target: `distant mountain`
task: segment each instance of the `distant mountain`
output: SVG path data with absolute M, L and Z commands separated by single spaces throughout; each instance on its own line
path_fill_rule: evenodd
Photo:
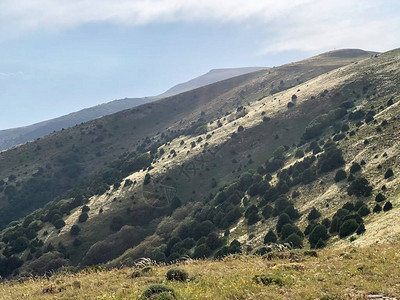
M 50 133 L 56 131 L 66 128 L 107 115 L 153 101 L 160 98 L 154 97 L 147 97 L 143 98 L 127 98 L 102 104 L 75 112 L 56 118 L 44 121 L 23 127 L 8 129 L 0 131 L 0 151 L 22 143 L 41 137 Z
M 214 69 L 205 74 L 183 83 L 177 85 L 171 88 L 159 96 L 163 98 L 178 94 L 204 86 L 220 81 L 234 77 L 266 69 L 266 67 L 244 67 L 242 68 L 234 68 Z
M 164 93 L 158 96 L 139 98 L 127 98 L 113 101 L 88 108 L 59 117 L 33 124 L 28 126 L 3 130 L 0 131 L 0 151 L 38 138 L 46 135 L 52 132 L 71 127 L 81 123 L 96 119 L 103 116 L 109 115 L 114 113 L 150 102 L 181 93 L 210 84 L 233 77 L 265 69 L 261 67 L 248 67 L 246 68 L 216 69 L 185 83 L 179 84 L 173 87 Z

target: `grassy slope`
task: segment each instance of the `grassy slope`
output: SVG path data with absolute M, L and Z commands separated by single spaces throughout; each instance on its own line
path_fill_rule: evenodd
M 138 278 L 129 278 L 135 268 L 125 268 L 108 271 L 82 271 L 76 274 L 62 273 L 53 275 L 50 279 L 44 278 L 29 279 L 23 282 L 5 282 L 0 287 L 1 299 L 137 299 L 148 284 L 161 283 L 173 287 L 180 299 L 318 299 L 362 299 L 366 299 L 368 295 L 379 294 L 390 297 L 400 297 L 399 289 L 400 267 L 399 244 L 376 245 L 368 248 L 348 248 L 344 250 L 337 250 L 327 249 L 318 251 L 318 258 L 305 256 L 302 251 L 293 251 L 292 259 L 278 258 L 268 260 L 259 256 L 234 256 L 228 257 L 221 261 L 190 261 L 177 265 L 189 273 L 189 281 L 184 283 L 166 281 L 165 275 L 170 266 L 152 266 L 152 271 Z M 254 282 L 253 277 L 261 274 L 278 276 L 284 281 L 282 286 L 273 284 L 266 286 Z

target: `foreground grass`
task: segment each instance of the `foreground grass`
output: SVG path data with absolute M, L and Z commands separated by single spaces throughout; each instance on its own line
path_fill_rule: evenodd
M 193 261 L 182 263 L 178 266 L 189 273 L 189 280 L 185 282 L 166 282 L 165 274 L 171 266 L 152 266 L 151 270 L 136 278 L 130 276 L 135 269 L 125 268 L 106 271 L 85 270 L 75 274 L 61 273 L 48 278 L 33 278 L 26 280 L 4 282 L 0 286 L 0 299 L 138 299 L 145 288 L 150 284 L 161 283 L 172 287 L 176 292 L 178 299 L 366 299 L 369 294 L 379 294 L 391 297 L 400 297 L 400 244 L 373 245 L 368 248 L 348 248 L 344 250 L 320 250 L 317 257 L 305 255 L 303 251 L 293 251 L 290 258 L 286 255 L 269 259 L 256 256 L 230 256 L 221 261 Z M 255 275 L 265 275 L 276 276 L 283 281 L 281 285 L 273 283 L 267 286 L 253 280 Z

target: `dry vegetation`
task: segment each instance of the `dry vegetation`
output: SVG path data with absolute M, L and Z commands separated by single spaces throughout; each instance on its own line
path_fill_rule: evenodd
M 0 289 L 1 299 L 138 299 L 147 286 L 151 284 L 164 284 L 173 288 L 177 294 L 176 299 L 367 299 L 367 295 L 380 295 L 388 297 L 400 297 L 400 263 L 399 244 L 384 244 L 365 248 L 351 247 L 340 250 L 325 249 L 318 252 L 318 257 L 307 255 L 301 250 L 277 253 L 270 258 L 257 256 L 230 256 L 221 261 L 188 261 L 177 266 L 190 274 L 187 282 L 167 281 L 165 275 L 172 266 L 153 266 L 142 272 L 140 268 L 130 268 L 114 269 L 109 271 L 92 269 L 87 269 L 75 274 L 60 272 L 49 278 L 33 278 L 22 281 L 11 281 L 2 283 Z M 275 280 L 270 284 L 256 283 L 256 275 L 265 275 Z

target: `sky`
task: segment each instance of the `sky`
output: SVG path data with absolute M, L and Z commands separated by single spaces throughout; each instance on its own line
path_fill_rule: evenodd
M 374 51 L 386 51 L 400 47 L 399 33 L 400 29 L 400 1 L 396 0 L 278 0 L 221 0 L 41 0 L 0 0 L 0 129 L 24 126 L 117 99 L 150 96 L 160 94 L 176 84 L 187 81 L 216 68 L 261 66 L 272 67 L 306 58 L 327 51 L 344 48 L 357 48 Z

